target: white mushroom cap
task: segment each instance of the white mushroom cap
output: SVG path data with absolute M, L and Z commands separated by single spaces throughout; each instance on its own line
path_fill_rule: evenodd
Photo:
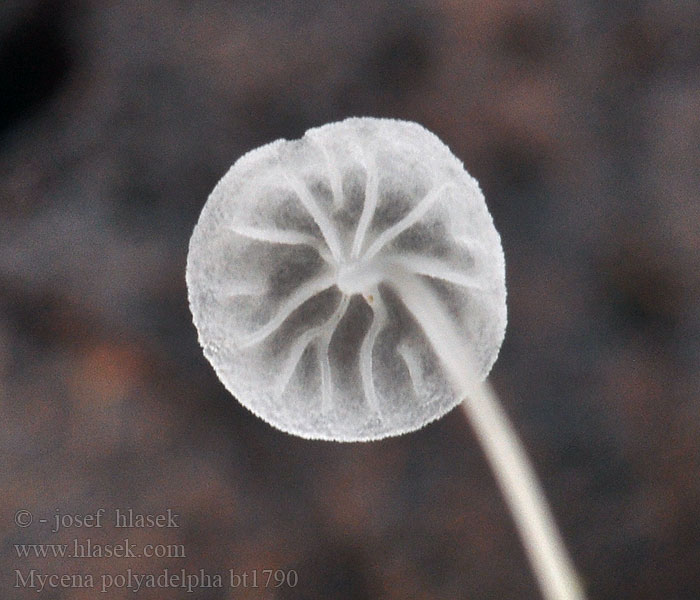
M 309 130 L 300 140 L 278 140 L 242 156 L 216 186 L 203 209 L 191 239 L 187 267 L 189 301 L 204 353 L 228 390 L 251 411 L 279 429 L 307 438 L 347 441 L 378 439 L 415 430 L 446 413 L 462 400 L 418 320 L 401 299 L 402 290 L 419 288 L 399 285 L 401 281 L 418 281 L 430 290 L 442 308 L 440 324 L 448 324 L 471 352 L 478 378 L 485 378 L 496 358 L 504 336 L 506 318 L 504 258 L 499 238 L 477 182 L 465 171 L 462 164 L 438 138 L 416 123 L 387 119 L 353 118 Z

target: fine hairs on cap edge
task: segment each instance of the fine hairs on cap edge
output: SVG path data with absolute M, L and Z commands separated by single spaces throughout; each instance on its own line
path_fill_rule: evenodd
M 483 382 L 498 354 L 506 326 L 504 262 L 502 248 L 479 186 L 442 142 L 419 124 L 389 119 L 355 118 L 309 130 L 299 141 L 279 140 L 250 152 L 237 161 L 210 195 L 191 238 L 186 273 L 190 306 L 203 350 L 224 385 L 250 410 L 279 429 L 308 438 L 344 441 L 367 441 L 414 430 L 439 417 L 459 403 L 475 431 L 509 507 L 544 597 L 548 600 L 584 600 L 585 596 L 527 455 L 489 383 Z

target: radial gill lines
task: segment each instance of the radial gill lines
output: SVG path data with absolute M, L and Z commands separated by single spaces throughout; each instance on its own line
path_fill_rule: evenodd
M 323 242 L 313 235 L 301 232 L 288 230 L 263 228 L 249 225 L 228 225 L 225 229 L 248 239 L 275 244 L 290 245 L 306 245 L 315 249 L 325 262 L 329 263 L 333 259 L 327 247 Z
M 360 370 L 364 394 L 370 408 L 376 413 L 380 412 L 378 400 L 374 383 L 373 368 L 373 352 L 378 335 L 385 326 L 388 320 L 388 314 L 380 296 L 378 289 L 374 288 L 371 294 L 373 300 L 370 305 L 373 311 L 373 319 L 360 348 Z
M 324 406 L 330 401 L 331 393 L 330 365 L 328 359 L 328 348 L 333 335 L 346 312 L 349 302 L 349 298 L 343 295 L 334 313 L 323 323 L 307 330 L 297 339 L 290 350 L 289 356 L 276 383 L 277 392 L 281 395 L 288 385 L 304 352 L 311 342 L 320 337 L 317 354 L 322 375 L 322 401 Z
M 304 208 L 313 219 L 318 227 L 334 259 L 339 262 L 342 256 L 340 242 L 335 227 L 324 212 L 318 205 L 304 182 L 298 176 L 291 174 L 286 170 L 280 167 L 280 171 L 284 179 L 295 194 Z
M 365 189 L 365 199 L 362 212 L 356 229 L 350 256 L 354 259 L 359 258 L 362 248 L 367 230 L 374 216 L 378 202 L 378 182 L 379 176 L 374 157 L 370 154 L 366 152 L 360 147 L 366 174 Z
M 311 298 L 329 288 L 335 284 L 335 275 L 332 273 L 326 273 L 310 280 L 295 290 L 295 292 L 283 303 L 275 316 L 271 319 L 262 327 L 256 331 L 242 338 L 239 344 L 239 348 L 246 348 L 261 342 L 278 329 L 289 316 Z
M 408 273 L 430 277 L 435 279 L 439 279 L 471 290 L 484 290 L 483 284 L 479 283 L 479 277 L 474 275 L 470 275 L 460 270 L 452 268 L 442 260 L 436 259 L 413 253 L 400 254 L 402 255 L 394 254 L 384 257 L 389 269 L 393 267 L 397 267 Z
M 370 259 L 376 255 L 388 243 L 420 220 L 432 207 L 442 194 L 443 191 L 453 183 L 447 182 L 428 193 L 408 214 L 392 226 L 387 229 L 375 239 L 364 255 L 364 259 Z
M 313 143 L 323 156 L 325 161 L 332 194 L 334 207 L 337 209 L 341 208 L 344 202 L 344 197 L 342 187 L 342 181 L 340 173 L 332 158 L 330 153 L 323 143 L 319 140 L 317 136 L 307 132 L 307 136 Z
M 417 382 L 423 379 L 419 360 L 415 353 L 408 344 L 402 341 L 398 344 L 396 349 L 398 354 L 400 355 L 408 370 L 410 380 L 416 396 L 420 397 L 420 390 Z

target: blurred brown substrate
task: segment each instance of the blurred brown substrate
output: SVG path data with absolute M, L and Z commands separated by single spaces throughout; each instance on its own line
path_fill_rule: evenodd
M 592 599 L 687 600 L 700 598 L 700 307 L 700 4 L 693 2 L 401 2 L 111 2 L 16 0 L 0 6 L 0 463 L 1 597 L 35 597 L 35 590 L 15 590 L 15 569 L 53 573 L 198 572 L 297 570 L 297 587 L 199 589 L 196 598 L 414 598 L 536 598 L 540 597 L 501 496 L 459 410 L 417 433 L 376 443 L 344 445 L 303 441 L 278 432 L 255 418 L 227 394 L 202 356 L 187 306 L 184 271 L 189 235 L 210 189 L 238 156 L 257 145 L 355 114 L 418 120 L 445 140 L 480 182 L 505 245 L 510 325 L 492 379 L 530 452 Z M 96 511 L 99 507 L 157 513 L 169 508 L 180 514 L 180 528 L 128 530 L 132 543 L 185 545 L 186 558 L 19 559 L 13 545 L 90 538 L 96 543 L 118 543 L 121 533 L 113 528 L 52 532 L 45 526 L 15 527 L 14 511 L 28 508 L 37 518 Z M 193 598 L 183 589 L 139 591 L 138 598 Z M 95 598 L 94 590 L 62 588 L 44 598 Z M 122 587 L 99 597 L 133 598 L 135 593 Z

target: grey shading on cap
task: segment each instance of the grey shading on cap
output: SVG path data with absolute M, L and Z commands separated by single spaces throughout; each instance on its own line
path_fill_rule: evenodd
M 241 157 L 215 187 L 204 207 L 190 241 L 186 275 L 190 305 L 202 350 L 226 388 L 249 410 L 279 429 L 305 438 L 344 441 L 373 440 L 412 431 L 444 415 L 461 401 L 422 329 L 404 305 L 393 280 L 404 275 L 421 278 L 443 304 L 454 330 L 471 350 L 481 380 L 486 377 L 498 355 L 506 327 L 505 267 L 501 243 L 477 182 L 437 136 L 415 123 L 390 119 L 353 118 L 311 129 L 299 140 L 273 142 Z

